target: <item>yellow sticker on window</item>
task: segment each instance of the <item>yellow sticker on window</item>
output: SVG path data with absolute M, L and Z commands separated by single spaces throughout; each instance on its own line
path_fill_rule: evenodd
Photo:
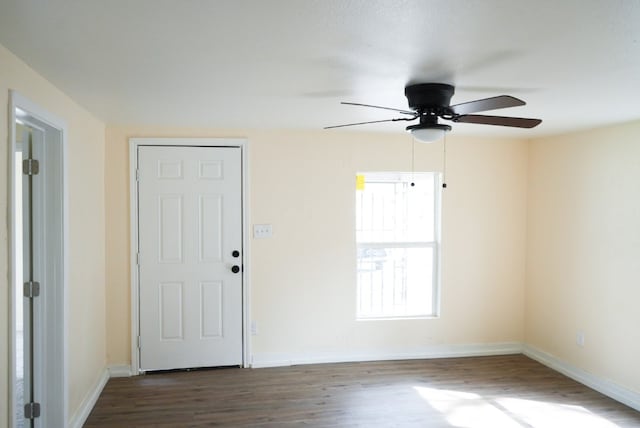
M 357 175 L 356 176 L 356 190 L 364 190 L 365 188 L 365 176 L 360 174 L 359 174 Z

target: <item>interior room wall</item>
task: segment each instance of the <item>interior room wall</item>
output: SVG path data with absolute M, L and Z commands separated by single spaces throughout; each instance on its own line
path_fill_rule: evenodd
M 273 238 L 251 241 L 251 318 L 257 323 L 258 335 L 251 337 L 254 363 L 261 365 L 388 356 L 427 355 L 434 352 L 451 352 L 474 344 L 494 349 L 497 344 L 521 343 L 523 339 L 524 309 L 527 161 L 526 141 L 447 137 L 447 189 L 443 197 L 443 276 L 440 318 L 393 321 L 356 321 L 355 254 L 354 226 L 355 174 L 359 171 L 409 171 L 411 167 L 411 139 L 407 134 L 321 131 L 261 131 L 108 126 L 106 170 L 107 246 L 107 287 L 108 362 L 115 365 L 130 364 L 129 198 L 128 139 L 132 137 L 245 137 L 249 140 L 250 216 L 251 224 L 273 224 Z M 440 170 L 442 166 L 442 143 L 427 145 L 416 143 L 416 170 Z
M 640 300 L 640 265 L 638 257 L 640 253 L 640 122 L 625 124 L 532 141 L 529 150 L 528 241 L 526 303 L 526 342 L 537 349 L 590 374 L 640 393 L 640 372 L 637 365 L 640 360 L 640 312 L 637 307 Z M 584 346 L 579 346 L 576 340 L 579 333 L 584 334 Z
M 17 90 L 23 96 L 65 121 L 68 127 L 68 157 L 67 162 L 69 201 L 69 237 L 68 328 L 69 399 L 68 406 L 69 417 L 73 416 L 104 370 L 105 364 L 105 242 L 104 159 L 105 125 L 90 114 L 6 49 L 0 44 L 0 137 L 4 148 L 0 152 L 0 239 L 3 244 L 0 249 L 0 350 L 0 427 L 8 425 L 8 390 L 9 318 L 8 314 L 9 300 L 8 264 L 9 258 L 9 235 L 7 214 L 8 194 L 8 121 L 9 89 Z
M 263 364 L 369 356 L 417 355 L 439 350 L 449 352 L 457 346 L 526 343 L 576 367 L 640 392 L 640 339 L 637 304 L 640 299 L 638 251 L 640 246 L 640 162 L 640 122 L 530 141 L 448 136 L 447 188 L 443 197 L 443 275 L 440 319 L 355 322 L 354 176 L 357 171 L 410 170 L 410 139 L 406 134 L 320 131 L 267 131 L 108 126 L 99 121 L 0 45 L 0 118 L 0 141 L 8 142 L 8 90 L 14 89 L 68 123 L 69 244 L 69 413 L 72 417 L 102 373 L 105 364 L 130 364 L 129 211 L 128 138 L 150 136 L 247 137 L 250 144 L 250 223 L 272 223 L 275 232 L 272 239 L 251 240 L 252 292 L 251 318 L 256 321 L 259 334 L 251 338 L 255 360 Z M 9 307 L 7 203 L 9 148 L 0 151 L 0 241 L 0 309 Z M 0 415 L 7 415 L 9 315 L 0 319 L 0 377 Z M 416 146 L 416 170 L 441 170 L 442 144 Z M 584 346 L 576 345 L 576 334 L 584 333 Z

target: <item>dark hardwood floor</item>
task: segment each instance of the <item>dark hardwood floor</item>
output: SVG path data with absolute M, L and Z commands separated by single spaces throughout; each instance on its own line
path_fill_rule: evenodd
M 640 413 L 582 385 L 522 355 L 507 356 L 309 365 L 277 368 L 251 369 L 217 369 L 144 375 L 139 377 L 110 379 L 84 427 L 193 427 L 210 426 L 233 427 L 375 427 L 562 428 L 617 428 L 640 427 Z

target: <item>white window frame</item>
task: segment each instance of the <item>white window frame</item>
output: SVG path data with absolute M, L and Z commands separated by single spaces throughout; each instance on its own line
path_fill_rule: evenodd
M 356 279 L 356 320 L 361 321 L 378 320 L 435 319 L 440 317 L 441 273 L 441 218 L 442 196 L 442 173 L 432 171 L 416 172 L 401 172 L 369 171 L 367 172 L 358 172 L 358 175 L 364 175 L 366 180 L 367 175 L 386 175 L 393 176 L 394 174 L 401 178 L 404 178 L 413 174 L 433 174 L 434 198 L 434 240 L 425 242 L 404 242 L 364 241 L 360 242 L 355 237 L 357 253 L 360 249 L 367 248 L 431 248 L 433 251 L 433 261 L 432 284 L 431 288 L 432 300 L 431 314 L 405 315 L 363 316 L 359 313 L 360 307 L 360 285 Z M 390 178 L 389 182 L 394 182 Z M 358 263 L 357 256 L 356 257 L 356 263 Z

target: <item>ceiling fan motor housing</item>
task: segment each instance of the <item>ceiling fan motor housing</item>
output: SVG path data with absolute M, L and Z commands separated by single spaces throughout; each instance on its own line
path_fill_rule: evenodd
M 421 84 L 406 85 L 405 92 L 410 108 L 419 112 L 432 109 L 445 109 L 449 107 L 451 98 L 454 93 L 454 87 L 448 84 L 432 83 L 425 83 Z

